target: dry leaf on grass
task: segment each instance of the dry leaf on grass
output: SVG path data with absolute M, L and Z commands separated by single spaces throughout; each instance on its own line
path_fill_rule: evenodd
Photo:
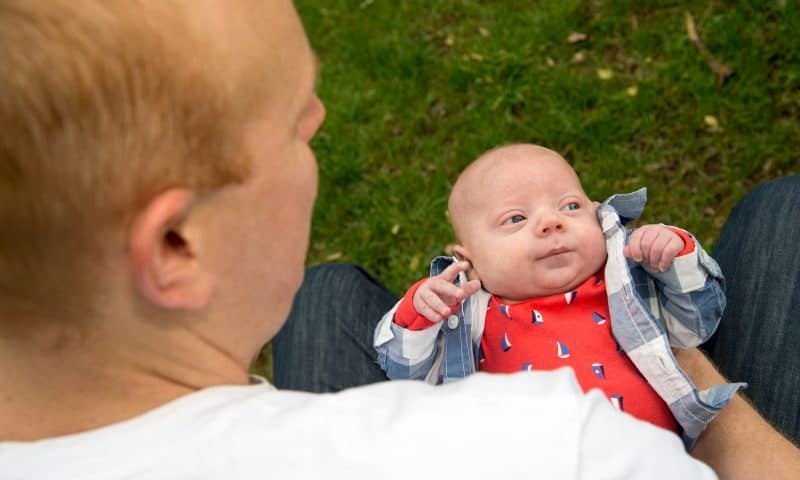
M 420 263 L 420 259 L 421 260 L 419 255 L 414 255 L 410 261 L 409 264 L 409 268 L 411 271 L 415 271 L 418 267 Z
M 567 39 L 568 43 L 574 44 L 580 42 L 584 41 L 589 37 L 585 34 L 580 32 L 574 32 L 570 33 Z
M 604 80 L 609 80 L 614 77 L 613 76 L 613 72 L 611 69 L 603 68 L 602 68 L 597 70 L 597 75 L 599 79 Z
M 716 132 L 721 130 L 718 119 L 711 115 L 705 115 L 704 118 L 704 122 L 710 132 Z

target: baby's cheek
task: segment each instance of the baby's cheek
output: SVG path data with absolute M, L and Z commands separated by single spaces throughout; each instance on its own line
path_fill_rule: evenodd
M 598 270 L 605 264 L 607 257 L 607 252 L 604 238 L 601 233 L 600 235 L 594 237 L 589 245 L 587 245 L 589 248 L 587 261 L 590 265 L 589 270 Z
M 488 271 L 488 273 L 479 267 L 476 266 L 472 268 L 468 276 L 469 280 L 479 280 L 481 283 L 483 288 L 491 292 L 490 286 L 495 284 L 493 276 L 491 275 L 492 271 Z
M 519 275 L 505 274 L 501 271 L 492 270 L 489 274 L 483 273 L 479 279 L 481 282 L 483 289 L 491 293 L 502 297 L 512 295 L 519 286 L 517 280 Z

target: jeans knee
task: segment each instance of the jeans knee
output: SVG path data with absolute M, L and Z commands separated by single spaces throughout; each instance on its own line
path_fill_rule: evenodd
M 797 214 L 796 206 L 800 199 L 800 176 L 787 176 L 768 181 L 760 185 L 747 194 L 733 209 L 722 233 L 721 241 L 730 235 L 743 235 L 743 230 L 754 230 L 758 231 L 769 230 L 772 226 L 781 224 L 785 226 L 786 222 Z
M 759 185 L 743 198 L 741 204 L 752 208 L 756 206 L 764 207 L 762 206 L 790 202 L 794 204 L 800 195 L 800 175 L 793 175 L 778 178 L 768 181 Z
M 366 279 L 372 279 L 362 268 L 357 265 L 350 263 L 326 263 L 307 268 L 305 273 L 303 285 L 356 284 Z

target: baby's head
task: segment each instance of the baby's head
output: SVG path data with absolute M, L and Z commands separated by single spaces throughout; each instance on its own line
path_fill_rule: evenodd
M 567 292 L 579 285 L 603 266 L 606 259 L 605 241 L 596 214 L 597 204 L 587 197 L 575 172 L 559 154 L 543 147 L 527 144 L 515 144 L 495 148 L 483 154 L 463 171 L 455 183 L 448 202 L 449 212 L 458 242 L 454 253 L 471 262 L 474 274 L 480 279 L 485 289 L 507 301 L 515 301 Z

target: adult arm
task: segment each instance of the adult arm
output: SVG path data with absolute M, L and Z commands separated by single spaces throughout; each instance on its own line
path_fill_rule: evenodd
M 691 454 L 696 458 L 710 465 L 723 480 L 766 478 L 773 480 L 795 480 L 800 470 L 800 450 L 775 430 L 739 393 L 699 438 Z M 724 377 L 717 371 L 709 360 L 697 349 L 675 351 L 679 364 L 695 382 L 702 389 L 725 382 Z

